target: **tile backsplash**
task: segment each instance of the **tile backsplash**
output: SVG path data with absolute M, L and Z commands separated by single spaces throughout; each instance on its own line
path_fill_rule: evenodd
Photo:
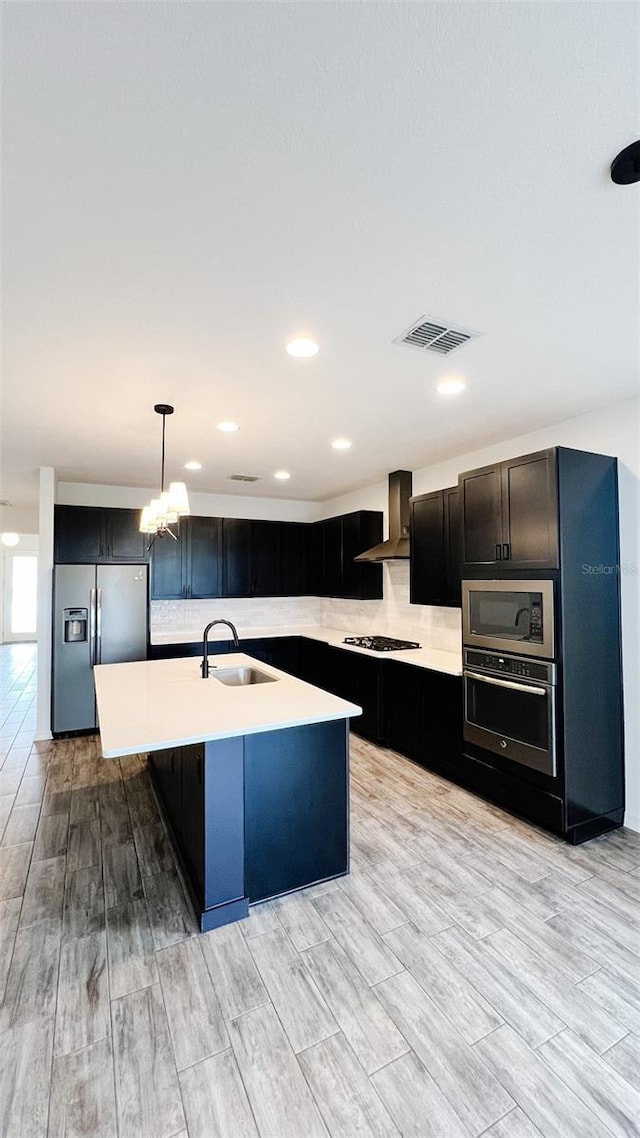
M 198 631 L 199 635 L 209 621 L 219 618 L 230 620 L 237 628 L 240 636 L 249 637 L 252 633 L 267 628 L 295 629 L 321 624 L 321 599 L 313 597 L 278 598 L 228 598 L 201 600 L 151 601 L 151 633 Z
M 423 646 L 446 651 L 461 651 L 461 610 L 409 604 L 409 561 L 397 561 L 384 563 L 384 599 L 376 601 L 357 601 L 337 599 L 321 599 L 321 624 L 326 627 L 336 628 L 357 635 L 362 634 L 385 635 L 420 641 Z
M 208 621 L 218 618 L 228 619 L 235 624 L 241 637 L 247 637 L 264 629 L 285 629 L 293 631 L 315 625 L 342 630 L 350 634 L 375 634 L 417 640 L 427 647 L 448 651 L 459 651 L 461 643 L 461 610 L 409 604 L 409 562 L 387 562 L 383 567 L 384 579 L 384 600 L 360 601 L 310 597 L 156 601 L 151 602 L 151 632 L 160 633 L 196 631 L 198 635 Z

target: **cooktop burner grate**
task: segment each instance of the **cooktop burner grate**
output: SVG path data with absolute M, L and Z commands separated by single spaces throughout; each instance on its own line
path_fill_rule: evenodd
M 395 639 L 383 636 L 354 636 L 345 638 L 343 643 L 352 645 L 371 650 L 383 652 L 388 651 L 396 651 L 412 649 L 418 649 L 422 646 L 416 642 Z

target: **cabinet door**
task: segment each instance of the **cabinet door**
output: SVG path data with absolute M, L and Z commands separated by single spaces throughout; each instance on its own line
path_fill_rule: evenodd
M 241 648 L 241 652 L 267 664 L 275 664 L 273 648 L 274 640 L 271 638 L 262 638 L 248 639 L 242 638 L 240 642 Z M 232 643 L 229 650 L 234 651 Z
M 130 562 L 145 561 L 147 557 L 147 546 L 150 540 L 150 536 L 139 532 L 140 511 L 125 509 L 109 509 L 105 511 L 106 523 L 107 555 L 111 560 Z
M 326 596 L 324 569 L 324 522 L 317 522 L 310 526 L 311 532 L 309 540 L 310 548 L 310 577 L 309 588 L 311 596 Z
M 428 769 L 448 771 L 454 768 L 459 770 L 462 748 L 463 710 L 462 678 L 426 670 L 421 670 L 422 695 L 421 706 L 420 746 L 414 758 Z
M 299 676 L 299 647 L 300 641 L 298 637 L 276 637 L 269 640 L 270 652 L 270 662 L 277 668 L 287 673 L 295 676 Z
M 221 522 L 220 518 L 192 517 L 188 521 L 188 542 L 187 595 L 193 598 L 214 598 L 221 596 Z
M 445 578 L 445 528 L 444 495 L 442 490 L 412 498 L 410 512 L 410 600 L 412 604 L 435 605 L 443 603 L 446 591 Z
M 245 597 L 251 595 L 252 576 L 251 567 L 251 522 L 246 520 L 225 518 L 222 523 L 223 541 L 223 596 L 234 597 Z
M 329 671 L 330 649 L 327 644 L 307 638 L 301 638 L 299 649 L 298 669 L 297 676 L 305 681 L 326 690 L 331 690 L 329 686 Z
M 204 743 L 182 748 L 181 763 L 180 833 L 181 837 L 181 848 L 200 898 L 204 896 Z
M 181 828 L 181 748 L 171 748 L 162 751 L 150 753 L 150 760 L 158 790 L 162 799 L 167 815 L 175 831 L 179 835 Z
M 280 594 L 284 596 L 293 596 L 308 595 L 311 591 L 311 569 L 313 553 L 312 545 L 313 527 L 307 523 L 282 523 L 280 530 L 280 569 L 281 573 L 279 588 Z
M 444 602 L 449 605 L 460 607 L 462 602 L 461 591 L 462 557 L 462 525 L 460 495 L 457 486 L 443 490 L 444 522 L 445 563 Z
M 185 536 L 184 531 L 179 540 L 175 541 L 168 534 L 162 537 L 156 537 L 153 541 L 150 552 L 151 572 L 151 599 L 180 599 L 186 594 L 186 587 L 184 580 L 185 558 Z
M 380 676 L 383 662 L 345 649 L 336 648 L 331 650 L 331 690 L 341 697 L 360 706 L 363 714 L 350 719 L 350 727 L 353 732 L 372 741 L 378 741 L 382 735 Z M 340 666 L 337 670 L 340 684 L 339 688 L 333 686 L 334 658 L 340 658 Z
M 104 523 L 104 510 L 100 508 L 58 505 L 54 511 L 54 559 L 56 563 L 93 563 L 106 558 Z
M 421 679 L 421 669 L 415 666 L 383 661 L 383 682 L 384 732 L 387 746 L 411 758 L 415 758 L 420 754 L 421 744 L 422 703 L 423 695 Z
M 269 521 L 252 521 L 251 526 L 251 591 L 253 596 L 270 597 L 278 596 L 280 592 L 280 537 L 281 523 Z
M 474 567 L 484 565 L 493 565 L 502 558 L 503 533 L 502 528 L 502 493 L 501 489 L 502 473 L 500 464 L 496 464 L 460 475 L 459 486 L 462 498 L 463 552 L 463 566 Z
M 558 567 L 558 512 L 555 450 L 551 450 L 526 456 L 503 463 L 503 499 L 504 537 L 503 558 L 515 569 L 549 569 Z
M 377 511 L 359 511 L 342 516 L 342 596 L 351 599 L 380 599 L 383 595 L 383 570 L 381 564 L 371 563 L 356 563 L 354 559 L 361 553 L 381 542 L 383 536 L 382 513 Z
M 338 517 L 324 520 L 321 524 L 323 537 L 323 572 L 324 590 L 323 595 L 330 597 L 342 597 L 342 520 Z

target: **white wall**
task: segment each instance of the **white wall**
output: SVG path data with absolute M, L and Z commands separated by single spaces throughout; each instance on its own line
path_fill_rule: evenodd
M 413 493 L 418 494 L 456 484 L 459 472 L 554 445 L 559 445 L 615 456 L 619 459 L 620 535 L 621 549 L 621 591 L 625 716 L 627 802 L 626 824 L 640 830 L 640 495 L 640 400 L 628 401 L 579 417 L 417 470 L 413 475 Z M 321 516 L 325 517 L 360 508 L 387 510 L 387 484 L 379 483 L 362 491 L 323 503 Z M 386 603 L 379 617 L 383 621 L 388 614 Z M 334 607 L 349 602 L 332 602 Z M 388 597 L 385 582 L 385 603 Z M 421 606 L 406 606 L 413 610 Z M 436 613 L 444 610 L 429 610 Z
M 189 490 L 191 513 L 197 516 L 245 518 L 262 520 L 313 521 L 317 515 L 317 503 L 307 501 L 253 497 L 242 494 L 232 495 L 199 493 Z M 107 485 L 73 483 L 61 481 L 58 485 L 56 496 L 57 504 L 141 509 L 158 491 L 150 489 Z

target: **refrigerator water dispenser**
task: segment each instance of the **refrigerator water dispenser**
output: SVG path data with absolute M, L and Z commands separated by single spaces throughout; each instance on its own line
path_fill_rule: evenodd
M 63 627 L 64 631 L 63 636 L 65 643 L 80 642 L 86 642 L 88 639 L 88 608 L 69 608 L 64 610 L 63 619 Z

